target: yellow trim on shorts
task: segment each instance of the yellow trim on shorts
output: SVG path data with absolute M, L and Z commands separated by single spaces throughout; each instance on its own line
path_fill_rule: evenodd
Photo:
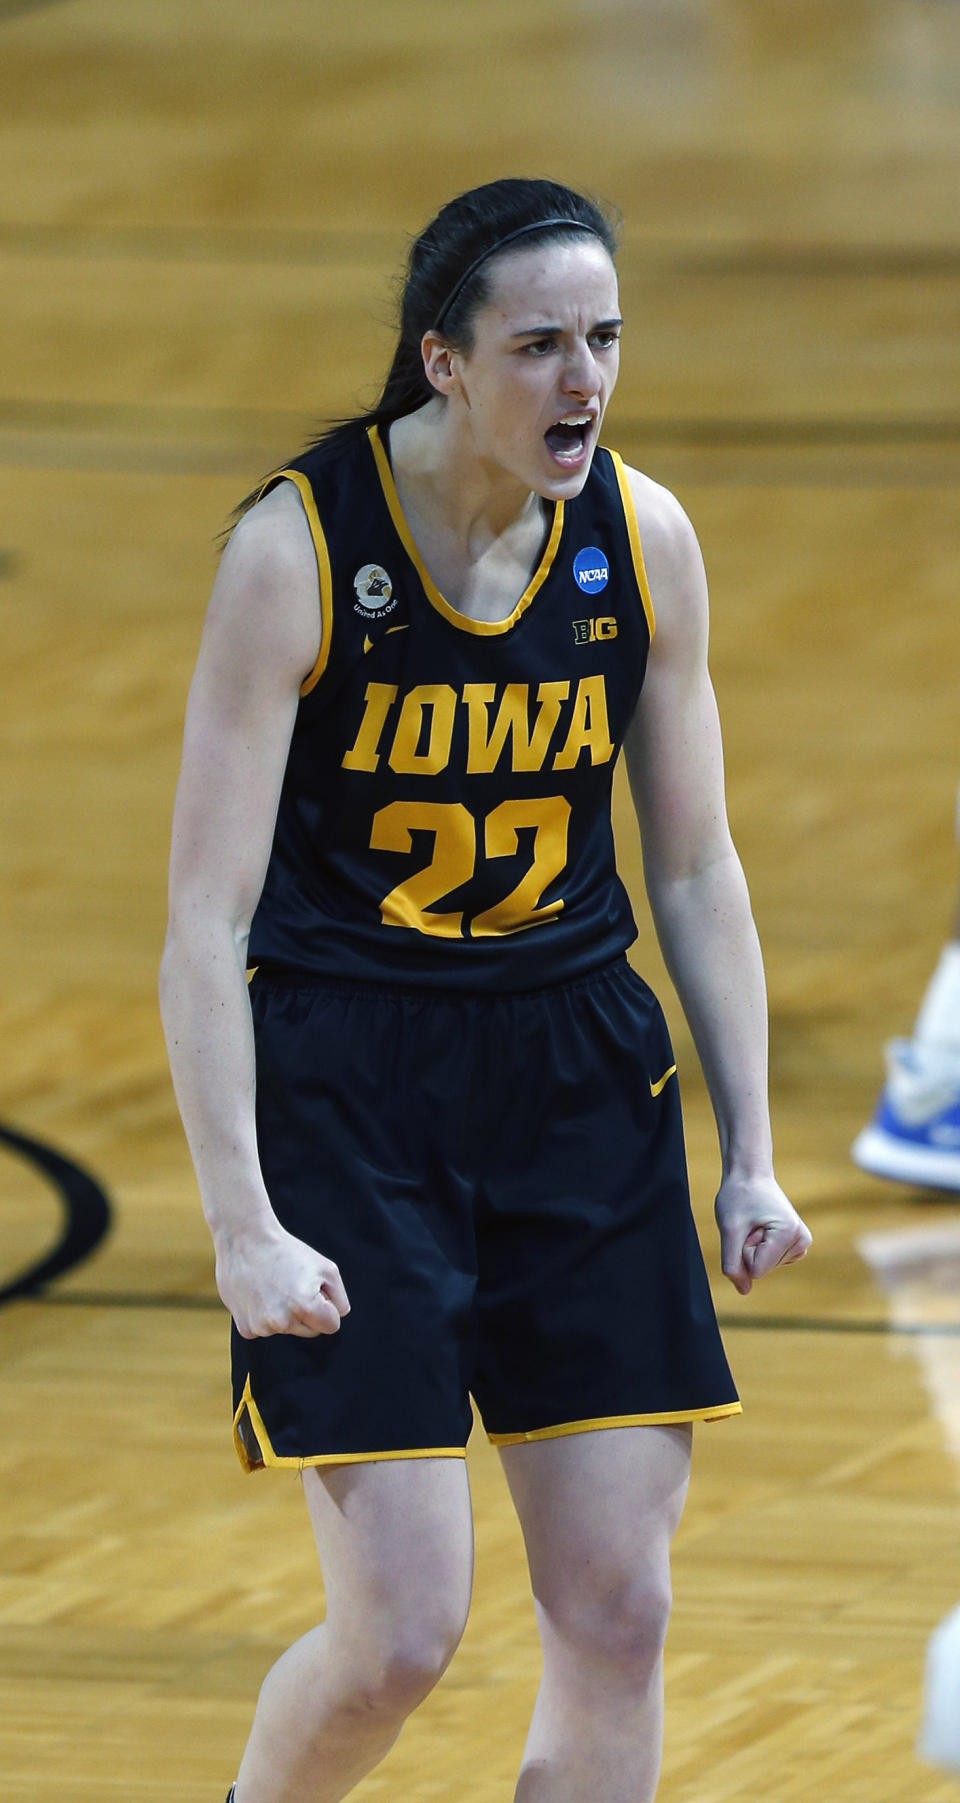
M 234 1446 L 243 1469 L 248 1473 L 260 1468 L 250 1457 L 241 1435 L 239 1425 L 241 1417 L 244 1413 L 248 1415 L 265 1463 L 275 1461 L 270 1439 L 252 1395 L 249 1374 L 246 1379 L 240 1403 L 235 1412 L 233 1423 Z
M 442 1457 L 466 1459 L 465 1447 L 447 1447 L 349 1453 L 333 1453 L 301 1457 L 276 1454 L 261 1415 L 254 1400 L 248 1374 L 240 1403 L 234 1416 L 234 1444 L 242 1467 L 248 1473 L 264 1468 L 289 1468 L 302 1470 L 306 1467 Z M 244 1412 L 248 1414 L 261 1454 L 262 1464 L 254 1463 L 250 1458 L 239 1430 L 240 1419 Z
M 297 1465 L 301 1468 L 331 1465 L 432 1458 L 466 1458 L 466 1449 L 461 1448 L 425 1448 L 344 1454 L 317 1455 L 300 1459 L 277 1459 L 276 1464 Z
M 312 669 L 301 683 L 299 691 L 301 698 L 310 693 L 321 677 L 329 659 L 333 628 L 333 590 L 330 558 L 313 491 L 308 478 L 302 472 L 286 467 L 272 475 L 257 496 L 258 501 L 279 480 L 288 480 L 296 486 L 306 514 L 314 546 L 318 569 L 320 600 L 321 632 L 318 656 Z
M 742 1413 L 742 1404 L 738 1401 L 701 1409 L 689 1409 L 581 1420 L 513 1434 L 500 1434 L 488 1433 L 488 1438 L 494 1446 L 507 1446 L 541 1441 L 583 1432 L 630 1426 L 674 1424 L 697 1420 L 706 1422 L 723 1419 Z
M 619 487 L 633 560 L 634 569 L 648 625 L 651 642 L 655 632 L 655 617 L 644 562 L 634 500 L 622 459 L 618 453 L 610 451 Z

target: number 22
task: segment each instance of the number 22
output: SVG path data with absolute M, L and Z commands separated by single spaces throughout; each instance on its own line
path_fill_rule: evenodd
M 415 830 L 433 833 L 433 851 L 429 863 L 397 885 L 380 903 L 383 924 L 407 927 L 438 937 L 466 937 L 462 911 L 426 912 L 432 904 L 470 880 L 477 863 L 478 823 L 463 804 L 397 800 L 380 809 L 373 818 L 370 849 L 410 854 Z M 482 822 L 484 858 L 517 855 L 521 830 L 534 829 L 532 862 L 515 887 L 504 899 L 472 918 L 468 928 L 471 937 L 502 935 L 530 928 L 556 916 L 564 906 L 562 898 L 540 906 L 540 897 L 566 866 L 570 803 L 561 796 L 502 801 Z

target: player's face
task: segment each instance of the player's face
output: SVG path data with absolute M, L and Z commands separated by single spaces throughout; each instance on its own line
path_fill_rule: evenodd
M 604 414 L 618 375 L 620 322 L 616 271 L 607 252 L 597 240 L 534 246 L 503 254 L 490 266 L 490 297 L 474 317 L 472 349 L 458 358 L 461 391 L 476 455 L 548 499 L 572 498 L 581 491 L 588 475 Z

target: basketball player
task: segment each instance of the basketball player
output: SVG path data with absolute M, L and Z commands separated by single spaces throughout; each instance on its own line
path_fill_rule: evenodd
M 163 1008 L 174 1078 L 214 1242 L 219 1291 L 233 1318 L 236 1447 L 243 1465 L 301 1471 L 327 1592 L 325 1617 L 267 1675 L 232 1796 L 236 1803 L 334 1803 L 377 1763 L 452 1657 L 468 1612 L 473 1539 L 464 1455 L 472 1396 L 502 1460 L 526 1540 L 544 1667 L 516 1793 L 522 1803 L 648 1803 L 656 1790 L 661 1734 L 661 1656 L 669 1604 L 668 1548 L 687 1490 L 692 1422 L 738 1412 L 689 1209 L 675 1065 L 658 1003 L 624 958 L 636 928 L 613 862 L 609 799 L 615 759 L 624 744 L 643 837 L 650 904 L 712 1090 L 724 1166 L 717 1206 L 724 1271 L 737 1289 L 804 1255 L 810 1236 L 773 1177 L 766 1099 L 764 979 L 744 881 L 725 823 L 719 731 L 706 665 L 706 589 L 694 532 L 672 497 L 597 444 L 617 375 L 621 326 L 611 224 L 581 195 L 547 181 L 501 180 L 451 201 L 413 245 L 396 357 L 378 408 L 334 431 L 271 478 L 232 532 L 215 584 L 189 704 L 175 821 Z

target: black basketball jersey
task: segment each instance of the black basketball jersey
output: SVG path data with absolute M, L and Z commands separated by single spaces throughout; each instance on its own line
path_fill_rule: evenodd
M 276 475 L 296 483 L 310 523 L 318 562 L 322 626 L 318 662 L 302 686 L 266 881 L 250 934 L 250 961 L 371 982 L 514 991 L 571 981 L 622 953 L 637 934 L 629 901 L 615 869 L 610 809 L 613 768 L 642 683 L 654 621 L 633 505 L 620 458 L 600 448 L 580 496 L 557 504 L 539 565 L 509 617 L 496 623 L 469 619 L 447 603 L 429 577 L 404 519 L 383 442 L 374 428 L 334 456 L 319 446 Z

